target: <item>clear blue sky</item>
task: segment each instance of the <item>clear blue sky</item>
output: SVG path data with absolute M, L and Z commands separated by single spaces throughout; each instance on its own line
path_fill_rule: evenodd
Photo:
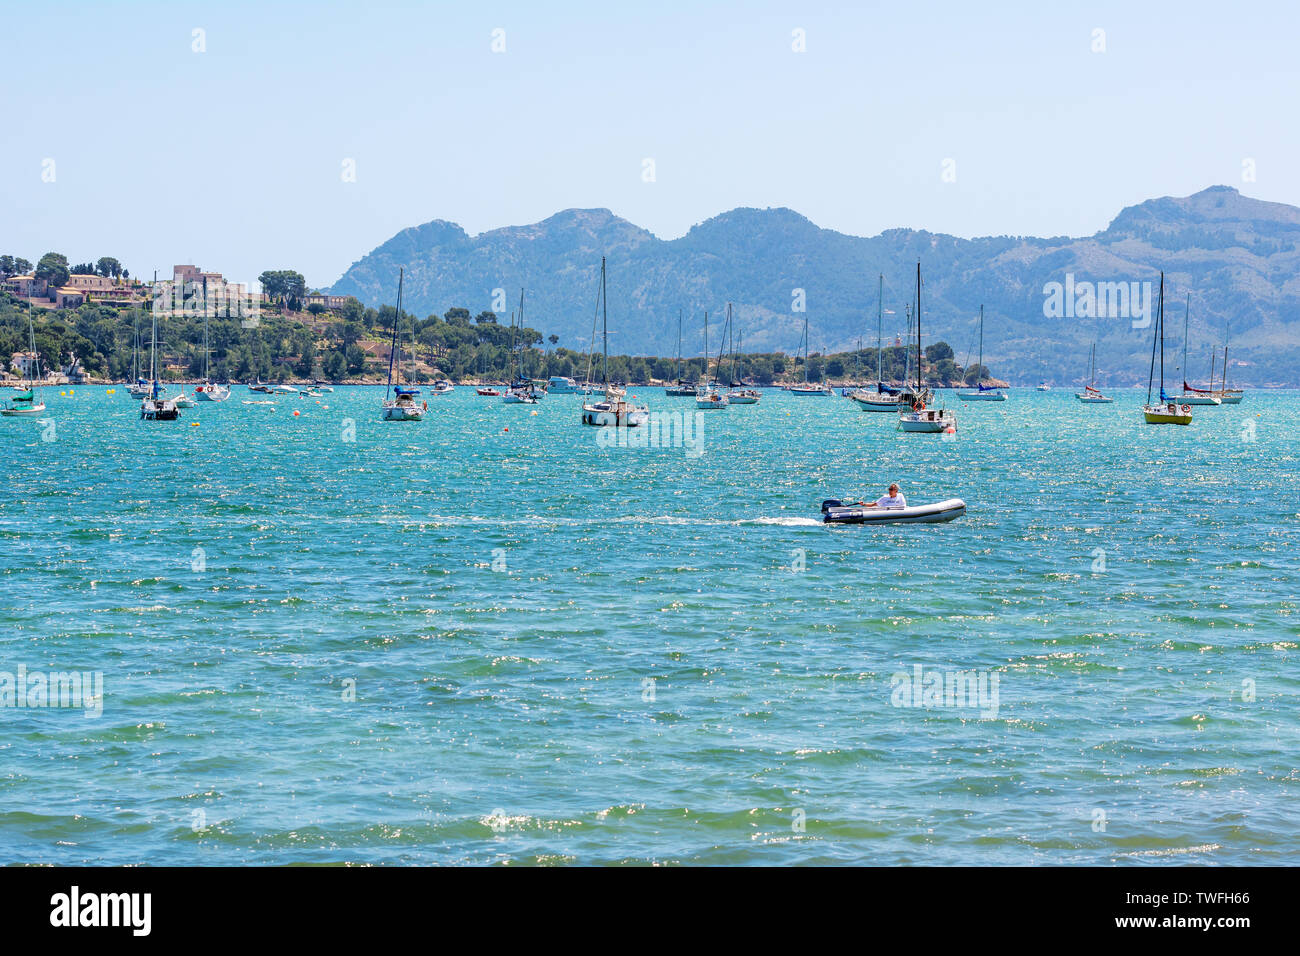
M 1041 2 L 890 4 L 652 2 L 648 3 L 56 3 L 9 4 L 0 16 L 0 82 L 5 110 L 0 158 L 0 251 L 34 259 L 52 249 L 78 261 L 114 254 L 139 276 L 186 261 L 248 281 L 266 268 L 296 268 L 316 287 L 331 284 L 350 263 L 402 228 L 437 218 L 458 222 L 471 233 L 538 220 L 566 207 L 605 207 L 667 239 L 735 205 L 792 207 L 823 226 L 862 236 L 903 225 L 962 235 L 1084 235 L 1102 228 L 1125 205 L 1225 182 L 1259 198 L 1300 204 L 1300 70 L 1295 52 L 1300 12 L 1290 3 Z M 1242 182 L 1244 159 L 1255 160 L 1257 182 Z M 806 31 L 806 53 L 791 50 L 796 28 Z M 942 181 L 943 160 L 955 160 L 956 182 Z M 343 160 L 356 163 L 356 182 L 342 182 Z M 505 30 L 505 53 L 491 52 L 496 28 Z M 1105 30 L 1105 53 L 1091 52 L 1096 28 Z M 645 158 L 654 159 L 656 182 L 641 179 Z M 192 52 L 194 29 L 203 29 L 206 52 Z M 55 182 L 41 181 L 45 159 L 54 159 Z

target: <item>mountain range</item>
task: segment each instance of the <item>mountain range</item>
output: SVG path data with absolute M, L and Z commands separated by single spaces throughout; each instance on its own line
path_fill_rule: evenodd
M 1204 382 L 1229 341 L 1233 385 L 1300 384 L 1300 208 L 1249 198 L 1229 186 L 1214 186 L 1187 197 L 1154 199 L 1123 209 L 1102 232 L 1083 238 L 984 237 L 972 239 L 902 228 L 863 238 L 821 228 L 789 208 L 737 208 L 699 224 L 679 239 L 663 240 L 604 209 L 568 209 L 535 224 L 496 229 L 471 237 L 455 223 L 437 220 L 403 230 L 353 264 L 330 289 L 374 306 L 395 301 L 399 266 L 406 268 L 403 308 L 420 315 L 456 307 L 497 311 L 504 323 L 526 287 L 526 324 L 570 348 L 586 349 L 593 339 L 601 256 L 607 257 L 610 349 L 621 353 L 675 355 L 681 309 L 685 354 L 701 354 L 704 310 L 709 310 L 712 350 L 728 301 L 745 351 L 798 351 L 807 325 L 811 352 L 842 351 L 876 343 L 879 275 L 883 273 L 883 332 L 887 344 L 907 335 L 905 312 L 915 289 L 916 264 L 921 262 L 924 341 L 949 341 L 960 364 L 975 360 L 979 310 L 985 310 L 984 359 L 995 375 L 1017 384 L 1078 382 L 1084 375 L 1090 343 L 1097 340 L 1099 379 L 1111 385 L 1146 384 L 1154 329 L 1132 306 L 1165 275 L 1167 379 L 1181 378 L 1184 318 L 1188 317 L 1189 380 Z M 1138 283 L 1135 302 L 1111 300 L 1121 314 L 1093 317 L 1078 290 L 1097 283 Z

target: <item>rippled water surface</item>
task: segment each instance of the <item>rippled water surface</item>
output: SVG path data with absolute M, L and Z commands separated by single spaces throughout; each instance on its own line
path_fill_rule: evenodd
M 995 863 L 1297 863 L 1298 743 L 1300 394 L 1251 392 L 1241 406 L 1199 410 L 1189 428 L 1144 426 L 1134 391 L 1107 407 L 1079 407 L 1067 392 L 1014 391 L 1010 402 L 961 405 L 956 440 L 896 433 L 891 416 L 858 412 L 847 400 L 765 392 L 760 405 L 706 413 L 701 456 L 682 448 L 608 448 L 578 422 L 578 396 L 550 396 L 533 410 L 457 390 L 417 425 L 378 422 L 379 391 L 360 387 L 254 407 L 240 386 L 229 402 L 186 410 L 180 423 L 144 423 L 122 389 L 46 390 L 46 421 L 0 420 L 6 484 L 0 504 L 0 672 L 101 671 L 102 716 L 77 708 L 0 708 L 0 861 L 78 863 L 404 862 Z M 821 498 L 880 493 L 894 479 L 914 503 L 962 496 L 968 517 L 937 526 L 825 527 L 817 521 Z M 993 697 L 913 707 L 896 673 L 929 677 L 975 671 Z M 694 411 L 693 402 L 639 389 L 653 409 Z

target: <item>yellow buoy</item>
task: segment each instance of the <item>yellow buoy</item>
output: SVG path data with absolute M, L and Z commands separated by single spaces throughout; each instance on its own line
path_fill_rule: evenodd
M 191 422 L 189 423 L 190 427 L 199 427 L 199 422 Z

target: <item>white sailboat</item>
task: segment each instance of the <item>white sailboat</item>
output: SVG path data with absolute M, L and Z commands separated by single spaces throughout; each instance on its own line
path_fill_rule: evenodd
M 1096 342 L 1094 341 L 1090 350 L 1089 376 L 1083 392 L 1076 392 L 1075 396 L 1078 401 L 1087 404 L 1110 404 L 1114 400 L 1106 396 L 1096 387 Z
M 804 348 L 805 353 L 804 360 L 804 370 L 805 376 L 803 384 L 790 387 L 788 392 L 803 397 L 830 397 L 834 395 L 833 390 L 826 383 L 810 383 L 809 378 L 809 331 L 808 318 L 805 311 Z
M 1227 386 L 1228 354 L 1228 346 L 1225 339 L 1222 379 L 1220 389 L 1216 394 L 1220 397 L 1223 404 L 1228 405 L 1240 404 L 1244 396 L 1244 391 L 1240 389 L 1232 389 Z
M 223 384 L 212 384 L 210 377 L 210 356 L 208 315 L 205 308 L 204 323 L 204 382 L 194 388 L 194 396 L 198 401 L 219 402 L 227 400 L 230 396 L 230 388 Z
M 140 366 L 140 333 L 138 325 L 138 311 L 134 311 L 135 319 L 133 334 L 133 368 L 132 375 L 133 383 L 128 386 L 124 394 L 137 401 L 143 399 L 151 394 L 151 386 L 149 381 L 141 375 Z M 166 392 L 165 386 L 158 385 L 159 394 Z
M 1007 401 L 1007 394 L 1002 390 L 992 386 L 985 386 L 982 380 L 985 370 L 982 357 L 984 322 L 983 307 L 981 303 L 979 319 L 979 358 L 977 368 L 977 376 L 976 389 L 972 391 L 958 391 L 958 397 L 964 401 Z
M 743 339 L 737 331 L 735 337 L 736 341 L 732 351 L 731 389 L 726 396 L 731 405 L 755 405 L 759 403 L 760 395 L 757 389 L 746 386 L 738 368 L 738 357 Z M 730 302 L 728 308 L 730 325 Z
M 911 433 L 940 433 L 955 429 L 956 420 L 954 414 L 941 408 L 928 408 L 925 398 L 927 393 L 924 387 L 922 369 L 921 288 L 922 290 L 920 263 L 917 263 L 915 303 L 916 335 L 916 381 L 915 392 L 916 400 L 911 407 L 899 411 L 899 429 Z
M 513 380 L 502 397 L 504 404 L 536 404 L 544 393 L 537 388 L 531 379 L 524 376 L 521 339 L 524 326 L 524 289 L 521 288 L 516 330 L 516 316 L 512 312 L 510 332 L 512 352 L 515 358 L 515 371 Z
M 910 408 L 911 402 L 904 399 L 896 390 L 886 387 L 883 383 L 883 274 L 879 274 L 878 299 L 877 374 L 874 391 L 866 388 L 861 388 L 850 391 L 847 397 L 856 403 L 861 411 L 897 413 L 901 408 Z
M 382 406 L 382 421 L 419 421 L 423 419 L 425 409 L 416 400 L 420 389 L 412 387 L 406 388 L 401 387 L 400 344 L 399 330 L 402 312 L 401 307 L 404 273 L 404 269 L 399 269 L 399 285 L 393 323 L 393 337 L 390 349 L 390 362 L 385 399 Z M 397 384 L 394 384 L 394 367 L 397 371 Z
M 599 426 L 636 427 L 645 425 L 649 420 L 649 409 L 643 405 L 637 405 L 627 401 L 625 390 L 609 383 L 608 372 L 608 331 L 605 257 L 602 256 L 600 292 L 603 361 L 602 374 L 603 400 L 595 402 L 583 402 L 581 420 L 584 425 Z M 593 335 L 592 348 L 589 354 L 588 372 L 585 381 L 591 382 L 591 369 L 594 358 L 594 338 L 595 330 L 593 317 Z
M 1218 406 L 1222 405 L 1222 399 L 1212 391 L 1213 383 L 1213 367 L 1211 373 L 1211 390 L 1196 389 L 1190 386 L 1187 381 L 1190 298 L 1190 293 L 1187 293 L 1185 309 L 1184 334 L 1184 344 L 1182 370 L 1183 380 L 1183 393 L 1178 399 L 1182 404 L 1197 406 Z
M 45 412 L 46 406 L 37 393 L 35 384 L 39 377 L 39 356 L 35 348 L 34 331 L 30 299 L 29 301 L 29 345 L 31 356 L 31 362 L 27 367 L 27 376 L 26 387 L 0 407 L 0 415 L 7 417 L 34 417 Z
M 705 357 L 705 382 L 696 389 L 696 404 L 699 409 L 723 410 L 729 407 L 729 401 L 719 385 L 722 348 L 720 348 L 718 367 L 718 374 L 711 379 L 708 373 L 709 360 L 708 341 L 708 314 L 706 310 L 705 315 L 704 335 Z

